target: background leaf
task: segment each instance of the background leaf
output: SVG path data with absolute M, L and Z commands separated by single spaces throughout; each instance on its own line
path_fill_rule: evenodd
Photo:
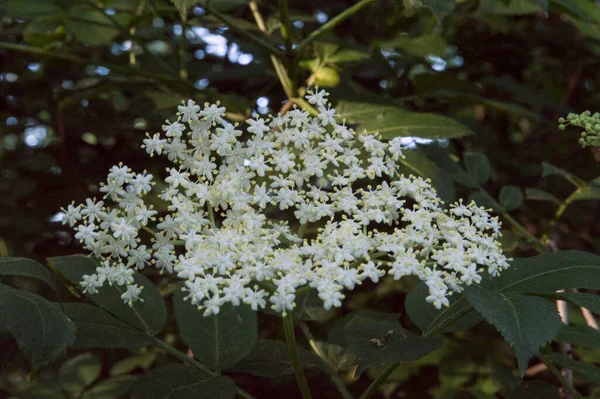
M 525 382 L 521 382 L 511 393 L 509 399 L 561 399 L 560 393 L 556 387 L 544 381 L 527 381 Z
M 69 397 L 80 397 L 84 390 L 97 380 L 101 373 L 102 365 L 99 359 L 93 354 L 87 353 L 78 355 L 70 359 L 62 365 L 59 371 L 58 376 L 62 389 L 69 394 Z
M 260 376 L 274 378 L 293 373 L 293 370 L 286 342 L 266 339 L 261 339 L 256 342 L 251 352 L 240 361 L 232 367 L 228 369 L 228 371 L 245 373 Z M 317 367 L 325 369 L 325 366 L 321 360 L 311 352 L 301 347 L 298 347 L 299 356 L 303 366 L 308 368 Z
M 466 170 L 472 185 L 482 185 L 490 179 L 492 172 L 492 167 L 488 159 L 485 155 L 481 153 L 476 153 L 468 152 L 464 154 L 464 159 Z
M 499 201 L 502 206 L 508 211 L 510 211 L 519 208 L 523 203 L 524 198 L 522 192 L 518 187 L 512 185 L 502 186 L 499 196 Z
M 588 326 L 579 326 L 569 325 L 563 327 L 555 339 L 556 341 L 569 344 L 591 348 L 600 348 L 600 331 Z
M 574 373 L 581 375 L 597 384 L 600 384 L 600 367 L 580 361 L 572 359 L 565 355 L 561 354 L 553 353 L 550 357 L 553 363 L 567 368 L 573 370 Z
M 233 399 L 236 394 L 236 386 L 234 382 L 231 378 L 222 376 L 210 376 L 202 373 L 190 367 L 180 364 L 169 364 L 152 370 L 141 377 L 132 389 L 131 395 L 131 399 L 185 399 L 189 398 L 206 399 Z

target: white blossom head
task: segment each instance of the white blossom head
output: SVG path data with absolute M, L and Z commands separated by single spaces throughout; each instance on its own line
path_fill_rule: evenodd
M 129 304 L 138 299 L 142 290 L 133 284 L 132 272 L 150 266 L 183 279 L 186 298 L 206 315 L 217 314 L 224 303 L 247 304 L 255 310 L 268 306 L 283 314 L 294 309 L 297 290 L 316 289 L 325 309 L 340 307 L 346 292 L 369 280 L 376 283 L 387 275 L 396 280 L 409 275 L 416 276 L 428 285 L 430 295 L 425 299 L 438 309 L 449 304 L 448 296 L 467 285 L 480 282 L 484 272 L 493 277 L 509 266 L 497 240 L 501 224 L 483 208 L 460 202 L 446 209 L 427 179 L 398 174 L 397 167 L 404 151 L 399 138 L 385 141 L 375 132 L 356 132 L 337 118 L 324 90 L 309 90 L 306 99 L 320 111 L 316 118 L 298 108 L 274 117 L 249 119 L 245 130 L 226 121 L 225 108 L 216 104 L 200 106 L 190 100 L 178 107 L 177 119 L 162 126 L 163 132 L 147 136 L 142 145 L 149 155 L 165 156 L 172 163 L 165 173 L 164 188 L 152 195 L 153 176 L 145 172 L 138 174 L 122 164 L 113 167 L 101 189 L 103 200 L 89 199 L 81 206 L 68 205 L 63 221 L 76 229 L 76 237 L 93 255 L 104 260 L 104 267 L 95 275 L 85 277 L 81 284 L 87 293 L 93 294 L 106 282 L 125 286 L 122 299 Z M 165 212 L 159 212 L 143 200 L 150 195 L 156 196 L 165 202 Z

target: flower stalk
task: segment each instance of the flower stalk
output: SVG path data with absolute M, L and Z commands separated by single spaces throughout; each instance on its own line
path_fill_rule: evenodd
M 295 337 L 293 321 L 293 316 L 291 312 L 289 312 L 283 315 L 283 323 L 285 336 L 292 365 L 303 399 L 311 399 L 312 397 L 299 355 Z

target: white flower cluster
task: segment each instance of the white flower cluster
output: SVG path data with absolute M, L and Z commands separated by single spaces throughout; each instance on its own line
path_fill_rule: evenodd
M 86 275 L 80 285 L 91 295 L 106 282 L 126 287 L 121 299 L 130 303 L 139 299 L 141 289 L 133 283 L 133 271 L 151 265 L 185 280 L 187 299 L 209 315 L 218 313 L 223 303 L 248 304 L 255 310 L 267 306 L 282 313 L 292 310 L 299 290 L 316 289 L 326 309 L 341 306 L 345 290 L 351 290 L 368 278 L 377 283 L 386 273 L 397 279 L 410 275 L 417 276 L 429 286 L 430 295 L 425 299 L 439 309 L 448 303 L 448 295 L 461 291 L 461 285 L 479 282 L 484 271 L 493 277 L 509 265 L 496 240 L 501 224 L 481 207 L 460 202 L 445 210 L 430 183 L 418 177 L 398 175 L 397 168 L 403 149 L 398 138 L 385 143 L 377 134 L 359 133 L 335 120 L 335 111 L 327 101 L 327 92 L 310 90 L 306 98 L 319 112 L 316 118 L 297 108 L 271 119 L 251 118 L 245 131 L 225 121 L 225 108 L 216 104 L 200 107 L 191 100 L 178 107 L 178 120 L 164 124 L 162 134 L 149 135 L 142 146 L 151 155 L 165 155 L 173 164 L 164 180 L 166 187 L 158 195 L 167 205 L 160 213 L 142 200 L 154 184 L 150 173 L 137 174 L 124 165 L 113 166 L 100 190 L 105 194 L 104 201 L 87 199 L 85 204 L 66 208 L 64 222 L 76 227 L 76 236 L 93 255 L 105 261 L 93 276 Z M 109 209 L 103 201 L 115 203 Z

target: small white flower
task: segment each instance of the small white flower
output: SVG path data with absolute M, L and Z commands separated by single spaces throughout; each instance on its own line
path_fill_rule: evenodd
M 135 285 L 129 285 L 126 287 L 126 291 L 121 295 L 121 299 L 131 307 L 133 306 L 133 302 L 139 301 L 143 301 L 144 300 L 140 297 L 143 287 L 138 287 L 137 284 L 133 284 Z

